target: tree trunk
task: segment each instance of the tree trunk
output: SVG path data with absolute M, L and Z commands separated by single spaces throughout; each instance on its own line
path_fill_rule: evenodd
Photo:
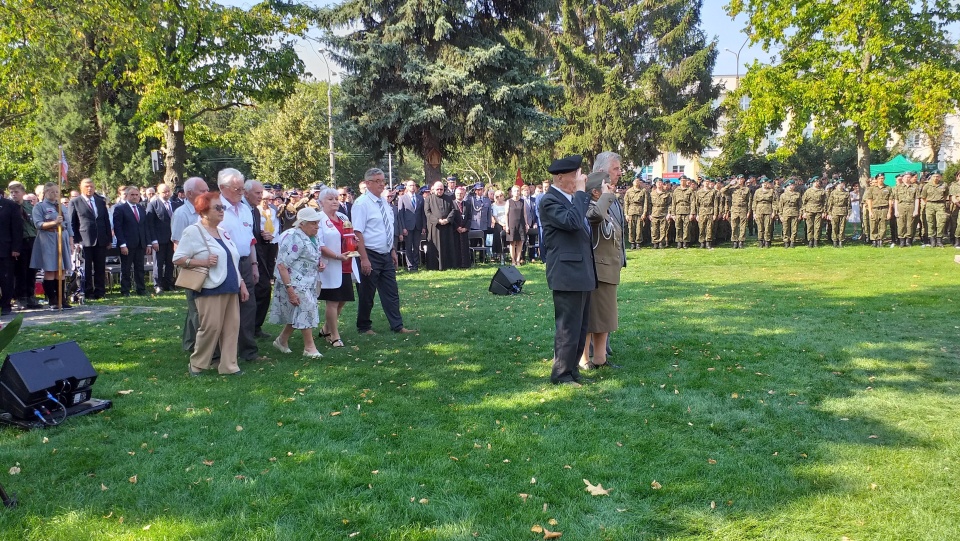
M 165 141 L 166 149 L 164 182 L 171 186 L 182 185 L 185 180 L 185 166 L 186 154 L 183 125 L 178 122 L 176 128 L 173 120 L 168 120 L 165 126 Z
M 441 162 L 440 158 L 442 155 L 437 138 L 430 132 L 429 128 L 424 128 L 422 136 L 420 153 L 424 163 L 424 186 L 431 186 L 436 182 L 442 180 L 441 169 Z M 434 164 L 430 164 L 431 156 L 436 157 Z
M 870 169 L 871 151 L 867 140 L 865 131 L 857 125 L 854 130 L 855 132 L 857 148 L 857 166 L 861 190 L 865 190 L 869 185 Z

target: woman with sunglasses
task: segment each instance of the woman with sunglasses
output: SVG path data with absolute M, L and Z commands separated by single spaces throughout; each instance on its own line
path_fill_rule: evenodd
M 202 371 L 211 368 L 212 356 L 218 344 L 220 349 L 220 359 L 218 370 L 221 375 L 238 375 L 243 374 L 238 365 L 237 352 L 240 323 L 239 304 L 250 297 L 239 271 L 239 258 L 236 245 L 219 225 L 223 219 L 225 207 L 220 204 L 220 192 L 208 192 L 196 198 L 193 203 L 200 218 L 199 222 L 184 229 L 181 239 L 174 254 L 174 265 L 184 268 L 205 267 L 208 273 L 201 290 L 195 294 L 199 323 L 194 350 L 190 358 L 189 371 L 192 376 L 200 375 Z

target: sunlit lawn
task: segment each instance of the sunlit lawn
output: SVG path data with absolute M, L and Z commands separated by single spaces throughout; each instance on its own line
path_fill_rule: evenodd
M 346 349 L 327 349 L 319 362 L 277 353 L 263 340 L 260 348 L 271 360 L 245 366 L 242 378 L 188 377 L 187 355 L 180 350 L 183 296 L 141 301 L 169 309 L 155 314 L 23 330 L 11 351 L 77 339 L 100 373 L 94 396 L 115 400 L 113 409 L 45 430 L 0 429 L 0 483 L 20 497 L 20 508 L 0 511 L 1 539 L 261 539 L 504 540 L 543 539 L 533 526 L 563 533 L 563 539 L 953 539 L 960 530 L 960 446 L 958 356 L 960 265 L 953 263 L 954 250 L 869 248 L 857 245 L 849 248 L 632 251 L 620 290 L 621 329 L 611 339 L 621 370 L 601 372 L 583 390 L 549 385 L 553 307 L 540 264 L 524 266 L 527 283 L 519 297 L 496 297 L 486 292 L 494 266 L 452 273 L 424 272 L 400 276 L 405 323 L 422 331 L 416 336 L 393 335 L 377 306 L 374 337 L 357 337 L 352 304 L 341 319 Z M 589 495 L 583 479 L 612 490 L 606 496 Z

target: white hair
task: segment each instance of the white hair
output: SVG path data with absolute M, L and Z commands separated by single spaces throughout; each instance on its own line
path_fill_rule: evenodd
M 182 189 L 186 192 L 196 192 L 197 185 L 201 183 L 206 184 L 205 180 L 200 177 L 189 177 L 185 182 Z
M 621 156 L 617 153 L 607 151 L 609 152 L 602 152 L 596 156 L 592 172 L 609 172 L 614 162 L 622 162 Z
M 235 181 L 244 182 L 245 178 L 241 172 L 233 168 L 227 168 L 220 171 L 219 170 L 217 183 L 218 187 L 223 187 Z

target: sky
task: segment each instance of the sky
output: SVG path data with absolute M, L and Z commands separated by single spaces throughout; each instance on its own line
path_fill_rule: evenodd
M 709 39 L 715 38 L 718 43 L 718 55 L 714 71 L 714 75 L 735 75 L 737 70 L 737 57 L 735 53 L 743 47 L 739 55 L 740 73 L 745 72 L 743 65 L 751 63 L 754 59 L 769 60 L 770 56 L 762 51 L 759 46 L 744 46 L 746 36 L 742 31 L 746 19 L 742 16 L 733 21 L 725 12 L 723 7 L 730 0 L 704 0 L 701 13 L 702 27 Z M 316 80 L 324 80 L 328 79 L 328 71 L 321 57 L 321 45 L 301 40 L 296 48 L 308 71 Z M 222 4 L 249 8 L 257 2 L 254 0 L 220 0 Z M 323 6 L 336 3 L 330 0 L 303 0 L 306 4 L 314 6 Z M 329 73 L 335 83 L 340 80 L 336 65 L 331 64 Z M 312 36 L 318 36 L 320 32 L 313 32 Z

